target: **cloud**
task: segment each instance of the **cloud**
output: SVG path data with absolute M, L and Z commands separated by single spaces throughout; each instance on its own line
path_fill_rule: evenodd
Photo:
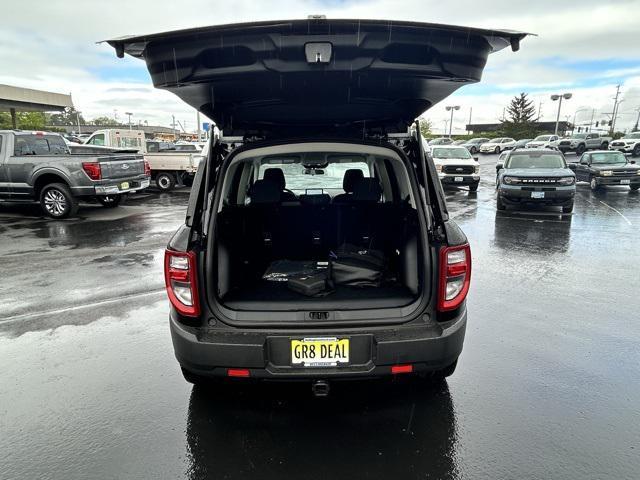
M 473 117 L 479 121 L 495 121 L 510 98 L 520 91 L 530 92 L 536 103 L 542 100 L 544 119 L 554 119 L 554 108 L 547 96 L 556 91 L 572 90 L 574 98 L 563 107 L 570 116 L 579 108 L 594 107 L 600 116 L 610 110 L 616 83 L 624 83 L 619 125 L 628 127 L 636 120 L 631 113 L 640 103 L 640 52 L 637 47 L 637 20 L 640 16 L 640 2 L 633 0 L 612 1 L 586 0 L 563 2 L 540 0 L 521 6 L 511 0 L 460 0 L 452 3 L 430 0 L 280 0 L 265 2 L 238 0 L 233 2 L 204 0 L 177 2 L 165 0 L 111 0 L 107 3 L 95 0 L 24 0 L 3 11 L 3 40 L 0 44 L 0 83 L 72 93 L 75 104 L 88 118 L 132 111 L 135 119 L 168 126 L 173 115 L 194 126 L 195 112 L 171 94 L 153 88 L 143 62 L 131 58 L 117 59 L 109 45 L 94 42 L 120 36 L 226 23 L 274 19 L 303 18 L 312 13 L 326 14 L 330 18 L 374 18 L 446 23 L 489 28 L 506 28 L 538 34 L 523 40 L 520 52 L 502 51 L 490 56 L 481 85 L 463 87 L 444 103 L 458 102 L 468 108 L 473 106 Z M 436 106 L 426 114 L 438 126 L 445 114 L 443 106 Z M 463 126 L 466 121 L 460 111 L 460 119 L 453 124 Z

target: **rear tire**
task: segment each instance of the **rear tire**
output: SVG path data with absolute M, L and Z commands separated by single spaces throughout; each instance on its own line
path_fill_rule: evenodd
M 632 155 L 633 157 L 637 157 L 640 156 L 640 143 L 637 143 L 632 151 Z
M 577 156 L 581 156 L 586 150 L 586 146 L 582 144 L 580 144 L 576 149 L 576 154 Z
M 164 192 L 171 191 L 175 187 L 176 179 L 174 175 L 168 172 L 162 172 L 157 175 L 155 179 L 157 188 Z
M 205 385 L 209 383 L 209 379 L 201 376 L 189 371 L 182 367 L 181 366 L 181 371 L 184 378 L 187 382 L 197 386 Z
M 123 194 L 116 194 L 114 195 L 110 195 L 98 196 L 97 199 L 99 203 L 106 208 L 115 208 L 119 206 L 123 200 Z
M 505 205 L 502 201 L 499 195 L 499 193 L 497 197 L 496 204 L 497 210 L 502 211 L 506 210 L 506 206 Z
M 501 152 L 501 150 L 499 146 L 496 146 L 494 150 L 495 155 L 496 154 L 500 154 Z
M 472 146 L 470 150 L 470 152 L 473 156 L 473 154 L 477 154 L 478 153 L 478 149 L 474 146 Z
M 630 189 L 633 191 L 638 191 L 636 190 L 640 189 L 640 185 L 638 184 L 634 185 L 630 185 Z
M 457 366 L 458 360 L 457 358 L 453 363 L 446 367 L 433 373 L 433 377 L 438 380 L 443 380 L 446 378 L 451 376 L 455 371 Z
M 78 209 L 78 202 L 73 196 L 69 188 L 66 184 L 58 183 L 52 183 L 43 187 L 40 193 L 40 204 L 44 213 L 50 217 L 56 219 L 63 219 L 75 214 Z
M 562 207 L 562 212 L 566 214 L 572 213 L 574 207 L 574 203 L 571 203 L 570 205 Z
M 601 146 L 601 149 L 606 150 L 607 150 L 609 145 L 608 142 L 603 142 Z

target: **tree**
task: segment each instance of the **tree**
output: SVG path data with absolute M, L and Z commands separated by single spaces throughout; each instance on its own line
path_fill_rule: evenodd
M 45 114 L 41 112 L 16 112 L 16 126 L 18 129 L 29 130 L 45 130 L 46 120 Z M 0 129 L 11 129 L 13 128 L 11 116 L 8 112 L 0 112 Z
M 521 124 L 527 124 L 535 122 L 536 110 L 533 101 L 529 100 L 526 93 L 522 92 L 519 96 L 515 96 L 511 101 L 510 105 L 507 108 L 510 123 Z
M 118 126 L 119 124 L 115 119 L 104 116 L 102 117 L 97 117 L 93 119 L 92 124 L 98 126 Z
M 420 121 L 420 127 L 421 133 L 423 137 L 427 137 L 431 135 L 431 131 L 432 125 L 431 121 L 427 119 L 421 118 Z
M 78 124 L 78 116 L 81 125 L 87 124 L 85 120 L 73 107 L 67 107 L 63 112 L 54 114 L 50 114 L 48 117 L 48 124 L 58 126 L 74 126 Z

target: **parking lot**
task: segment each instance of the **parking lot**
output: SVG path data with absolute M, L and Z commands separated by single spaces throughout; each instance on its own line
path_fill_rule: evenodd
M 194 389 L 184 381 L 172 351 L 162 269 L 163 249 L 170 235 L 182 223 L 189 192 L 184 188 L 165 195 L 151 190 L 134 196 L 121 208 L 111 210 L 84 204 L 78 218 L 56 221 L 42 217 L 37 206 L 0 206 L 0 260 L 4 279 L 0 286 L 0 356 L 4 361 L 0 373 L 0 478 L 289 478 L 636 478 L 640 465 L 640 385 L 638 378 L 640 329 L 638 296 L 640 195 L 620 186 L 593 193 L 587 184 L 578 184 L 574 214 L 564 215 L 557 209 L 495 211 L 495 155 L 480 156 L 482 180 L 477 194 L 458 189 L 447 193 L 449 211 L 470 238 L 474 264 L 466 342 L 458 369 L 445 385 L 429 385 L 417 380 L 336 385 L 329 398 L 312 398 L 308 384 L 244 385 L 242 379 L 221 389 Z

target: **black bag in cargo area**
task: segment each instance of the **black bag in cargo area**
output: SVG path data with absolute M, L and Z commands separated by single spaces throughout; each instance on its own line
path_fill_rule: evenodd
M 344 244 L 334 253 L 332 253 L 329 263 L 329 276 L 335 285 L 345 285 L 359 287 L 375 287 L 380 286 L 383 280 L 387 264 L 386 258 L 382 252 L 377 250 L 358 247 L 350 244 Z
M 327 272 L 326 269 L 323 271 L 319 271 L 315 273 L 293 276 L 288 279 L 287 286 L 291 290 L 306 296 L 317 297 L 326 296 L 333 292 L 330 282 L 327 277 Z

